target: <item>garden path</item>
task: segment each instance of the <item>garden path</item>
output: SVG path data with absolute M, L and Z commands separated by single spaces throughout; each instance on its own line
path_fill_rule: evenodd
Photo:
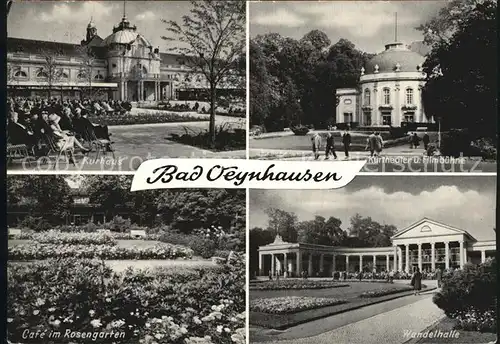
M 390 344 L 402 344 L 411 338 L 405 336 L 405 331 L 421 332 L 437 321 L 444 317 L 444 313 L 432 301 L 433 291 L 419 296 L 410 296 L 366 307 L 356 310 L 293 327 L 285 331 L 274 331 L 275 335 L 271 337 L 256 338 L 251 342 L 255 344 L 260 340 L 266 344 L 350 344 L 354 343 L 367 344 L 385 343 Z M 252 329 L 249 337 L 252 337 Z

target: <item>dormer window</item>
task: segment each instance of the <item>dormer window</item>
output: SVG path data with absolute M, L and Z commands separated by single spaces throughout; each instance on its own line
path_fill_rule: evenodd
M 21 70 L 20 70 L 16 72 L 15 71 L 14 77 L 19 78 L 27 78 L 27 73 Z
M 99 80 L 103 80 L 104 78 L 102 74 L 100 74 L 100 71 L 98 71 L 94 78 L 94 79 Z
M 42 70 L 38 72 L 36 76 L 38 78 L 48 78 L 48 74 L 44 71 Z

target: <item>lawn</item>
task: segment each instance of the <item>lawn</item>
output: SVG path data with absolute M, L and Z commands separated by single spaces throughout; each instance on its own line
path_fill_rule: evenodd
M 411 343 L 418 344 L 432 344 L 451 343 L 455 344 L 459 343 L 468 344 L 472 343 L 481 344 L 485 344 L 491 342 L 495 342 L 497 338 L 497 335 L 493 333 L 484 333 L 472 331 L 455 330 L 458 335 L 458 338 L 423 338 Z M 440 330 L 443 333 L 453 331 L 455 323 L 454 320 L 446 317 L 440 321 L 436 324 L 430 328 L 425 331 L 431 333 L 439 333 Z
M 283 330 L 287 328 L 314 320 L 341 313 L 373 304 L 390 300 L 404 296 L 412 295 L 414 291 L 407 291 L 408 285 L 393 283 L 395 284 L 368 282 L 357 282 L 341 288 L 308 289 L 292 290 L 251 290 L 249 296 L 250 302 L 255 301 L 262 303 L 268 298 L 272 302 L 271 298 L 293 297 L 334 299 L 346 301 L 345 303 L 322 307 L 286 314 L 274 314 L 250 311 L 250 324 L 263 327 Z M 402 292 L 379 297 L 367 298 L 360 297 L 363 293 L 371 291 L 379 291 L 394 288 L 400 288 Z

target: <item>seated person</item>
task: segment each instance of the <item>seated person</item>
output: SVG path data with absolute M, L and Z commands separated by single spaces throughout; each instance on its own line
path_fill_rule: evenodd
M 114 110 L 107 102 L 103 102 L 104 103 L 102 105 L 104 109 L 108 114 L 109 112 L 113 113 L 114 111 Z
M 7 128 L 8 134 L 8 142 L 14 145 L 25 144 L 29 149 L 33 149 L 36 144 L 36 138 L 33 132 L 31 131 L 25 126 L 19 123 L 18 122 L 18 114 L 15 112 L 10 112 L 10 120 Z
M 62 112 L 61 118 L 59 124 L 59 125 L 63 131 L 64 130 L 71 132 L 74 132 L 73 123 L 71 117 L 71 110 L 69 107 L 65 107 Z
M 75 146 L 81 149 L 82 152 L 85 153 L 89 152 L 90 150 L 86 148 L 77 140 L 75 136 L 70 134 L 66 131 L 62 130 L 59 125 L 60 117 L 55 114 L 51 114 L 48 118 L 48 123 L 52 132 L 52 138 L 54 139 L 55 143 L 60 150 L 65 150 L 63 149 L 69 148 L 73 150 Z

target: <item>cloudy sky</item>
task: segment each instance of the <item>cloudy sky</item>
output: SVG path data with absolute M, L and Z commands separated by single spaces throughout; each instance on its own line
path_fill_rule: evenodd
M 313 219 L 316 214 L 326 217 L 334 216 L 342 220 L 342 229 L 347 230 L 350 218 L 357 213 L 363 216 L 370 216 L 379 223 L 395 225 L 400 230 L 425 217 L 466 230 L 479 240 L 494 240 L 496 197 L 496 177 L 453 176 L 441 177 L 427 176 L 423 177 L 385 176 L 358 176 L 344 188 L 335 190 L 250 190 L 250 228 L 257 227 L 266 228 L 268 219 L 264 212 L 269 206 L 296 213 L 300 221 Z
M 439 9 L 447 3 L 443 1 L 325 1 L 319 2 L 305 1 L 269 2 L 250 2 L 250 37 L 275 31 L 283 36 L 299 39 L 312 29 L 318 29 L 326 33 L 333 44 L 341 38 L 346 38 L 355 44 L 357 48 L 367 52 L 378 53 L 384 49 L 384 45 L 394 41 L 395 33 L 395 15 L 397 11 L 398 21 L 398 40 L 408 44 L 423 39 L 421 33 L 413 29 L 438 13 Z
M 120 22 L 123 15 L 123 1 L 78 1 L 74 2 L 54 1 L 41 1 L 19 2 L 15 1 L 9 14 L 8 21 L 8 36 L 13 37 L 72 43 L 78 43 L 85 38 L 87 25 L 92 17 L 97 27 L 98 33 L 103 39 L 112 33 L 112 28 Z M 182 15 L 189 13 L 190 3 L 185 1 L 126 1 L 126 7 L 127 17 L 132 24 L 137 26 L 138 32 L 148 39 L 154 47 L 160 46 L 160 51 L 166 51 L 167 45 L 171 43 L 161 39 L 161 35 L 167 35 L 166 25 L 162 23 L 161 19 L 180 21 Z

